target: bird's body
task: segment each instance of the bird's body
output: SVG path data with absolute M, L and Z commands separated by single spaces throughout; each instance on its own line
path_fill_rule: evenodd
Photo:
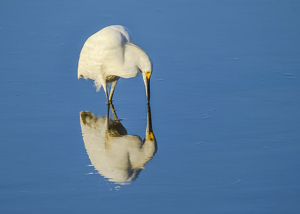
M 151 60 L 145 52 L 137 46 L 132 43 L 132 36 L 129 30 L 125 27 L 118 25 L 113 25 L 102 29 L 87 39 L 81 51 L 78 66 L 78 78 L 90 79 L 94 80 L 97 91 L 102 87 L 103 87 L 107 97 L 108 102 L 111 102 L 115 86 L 119 78 L 131 78 L 137 76 L 140 71 L 142 73 L 146 89 L 147 98 L 149 103 L 149 91 L 150 77 L 152 70 Z M 112 89 L 108 98 L 107 85 L 112 82 Z

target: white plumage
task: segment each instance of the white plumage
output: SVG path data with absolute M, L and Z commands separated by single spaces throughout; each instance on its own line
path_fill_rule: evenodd
M 109 119 L 109 116 L 103 117 L 97 117 L 89 111 L 80 112 L 80 121 L 84 144 L 91 163 L 100 174 L 113 182 L 124 185 L 129 183 L 136 178 L 147 162 L 151 160 L 155 153 L 157 148 L 155 138 L 152 129 L 150 107 L 148 104 L 147 123 L 145 138 L 143 141 L 139 136 L 133 135 L 128 135 L 126 130 L 118 119 L 114 109 L 112 107 L 112 111 L 114 115 L 114 120 Z
M 132 43 L 132 36 L 130 31 L 125 27 L 118 25 L 113 25 L 102 29 L 87 39 L 81 51 L 78 66 L 78 78 L 93 79 L 98 92 L 102 86 L 103 87 L 109 104 L 112 100 L 113 93 L 117 82 L 120 77 L 125 78 L 131 78 L 137 76 L 140 71 L 143 75 L 143 79 L 145 84 L 147 100 L 149 103 L 150 95 L 150 78 L 152 71 L 152 63 L 146 52 L 141 49 Z M 107 84 L 112 83 L 111 93 L 108 98 Z

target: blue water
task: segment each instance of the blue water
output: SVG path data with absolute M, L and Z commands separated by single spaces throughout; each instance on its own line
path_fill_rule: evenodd
M 300 187 L 300 98 L 300 1 L 294 1 L 140 1 L 17 1 L 0 2 L 0 107 L 1 113 L 0 122 L 0 213 L 221 213 L 299 213 Z M 97 173 L 91 163 L 83 142 L 80 124 L 80 111 L 89 111 L 96 115 L 106 116 L 106 99 L 103 91 L 96 92 L 92 81 L 77 80 L 77 66 L 80 50 L 88 37 L 102 28 L 114 24 L 120 24 L 130 28 L 136 43 L 147 52 L 155 64 L 151 81 L 151 103 L 153 130 L 158 144 L 157 153 L 130 185 L 120 186 Z M 147 110 L 145 91 L 141 75 L 135 78 L 118 81 L 114 97 L 114 103 L 117 113 L 128 133 L 143 138 L 145 134 Z

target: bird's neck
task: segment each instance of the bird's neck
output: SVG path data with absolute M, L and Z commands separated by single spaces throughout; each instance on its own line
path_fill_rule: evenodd
M 110 64 L 106 64 L 105 68 L 106 72 L 107 75 L 118 76 L 124 78 L 130 78 L 134 77 L 138 75 L 139 71 L 146 70 L 142 68 L 149 67 L 149 62 L 151 66 L 151 64 L 150 60 L 147 54 L 141 49 L 137 46 L 131 43 L 127 43 L 124 48 L 123 59 L 119 61 L 110 62 Z
M 128 78 L 136 76 L 142 68 L 145 63 L 150 62 L 149 59 L 149 58 L 145 52 L 137 46 L 131 43 L 127 43 L 125 46 L 124 59 L 124 63 L 123 65 L 125 70 L 128 70 L 133 76 L 128 77 Z

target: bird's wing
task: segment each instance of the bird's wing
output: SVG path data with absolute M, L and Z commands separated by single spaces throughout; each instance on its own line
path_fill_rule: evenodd
M 123 64 L 124 60 L 124 56 L 125 44 L 129 43 L 132 39 L 131 32 L 126 28 L 122 26 L 118 25 L 114 25 L 105 28 L 99 31 L 88 38 L 83 47 L 81 51 L 79 60 L 78 65 L 78 78 L 93 79 L 98 91 L 104 83 L 105 85 L 106 76 L 112 75 L 113 76 L 120 76 L 114 71 L 118 71 Z
M 103 39 L 95 34 L 88 38 L 83 47 L 81 51 L 79 60 L 78 65 L 78 78 L 82 77 L 86 79 L 91 79 L 95 80 L 97 73 L 100 73 L 100 71 L 102 63 L 103 54 L 105 50 L 107 45 L 106 43 L 102 41 Z
M 123 63 L 124 51 L 124 45 L 129 42 L 130 42 L 132 38 L 131 33 L 128 29 L 122 26 L 118 25 L 114 25 L 105 28 L 99 31 L 88 38 L 83 47 L 81 51 L 78 66 L 78 78 L 82 77 L 86 79 L 91 79 L 95 80 L 100 73 L 101 75 L 101 69 L 102 65 L 110 66 Z
M 129 29 L 123 26 L 119 25 L 112 25 L 114 26 L 109 26 L 109 28 L 110 28 L 121 33 L 126 39 L 127 41 L 125 42 L 133 42 L 133 38 L 132 34 Z

